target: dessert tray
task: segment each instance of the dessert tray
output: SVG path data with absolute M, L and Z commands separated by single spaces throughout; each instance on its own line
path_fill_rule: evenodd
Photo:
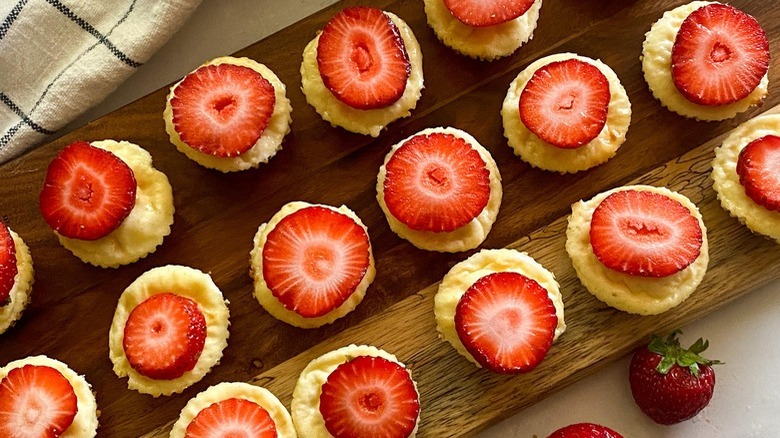
M 769 93 L 763 105 L 724 122 L 700 122 L 670 113 L 653 97 L 642 76 L 640 57 L 645 33 L 663 12 L 687 2 L 682 0 L 640 1 L 595 1 L 545 0 L 533 40 L 509 57 L 487 63 L 464 57 L 441 44 L 427 25 L 422 1 L 378 0 L 370 5 L 395 13 L 409 23 L 422 47 L 426 90 L 411 117 L 394 122 L 377 138 L 350 133 L 325 122 L 306 101 L 300 89 L 300 53 L 336 11 L 362 2 L 345 0 L 321 11 L 237 53 L 268 65 L 286 84 L 293 109 L 292 130 L 275 158 L 260 168 L 230 175 L 207 169 L 183 157 L 170 142 L 162 118 L 168 86 L 0 167 L 0 212 L 4 221 L 25 239 L 33 256 L 36 273 L 31 305 L 16 326 L 0 337 L 0 364 L 40 353 L 67 363 L 92 384 L 100 411 L 98 436 L 165 437 L 187 401 L 205 388 L 223 381 L 243 381 L 265 386 L 288 407 L 297 377 L 309 361 L 329 351 L 352 343 L 373 345 L 393 353 L 413 371 L 420 393 L 421 411 L 418 437 L 469 436 L 620 358 L 658 332 L 666 332 L 709 313 L 780 275 L 780 245 L 750 232 L 721 208 L 709 177 L 713 151 L 732 128 L 758 114 L 780 112 L 780 67 L 773 60 L 769 72 Z M 397 237 L 389 228 L 375 197 L 376 174 L 391 145 L 427 127 L 451 126 L 466 130 L 491 152 L 501 171 L 505 196 L 496 222 L 482 248 L 513 248 L 527 252 L 556 275 L 564 298 L 567 330 L 553 346 L 543 363 L 528 375 L 504 376 L 476 368 L 437 336 L 432 302 L 438 283 L 451 266 L 475 252 L 444 254 L 424 251 Z M 657 316 L 634 316 L 608 307 L 584 290 L 564 249 L 566 221 L 572 203 L 625 183 L 666 186 L 689 197 L 701 210 L 710 240 L 710 265 L 702 284 L 683 304 Z M 61 246 L 41 216 L 37 201 L 48 163 L 67 143 L 108 139 L 127 140 L 146 148 L 171 182 L 176 210 L 172 232 L 156 252 L 136 263 L 116 269 L 102 269 L 85 264 Z M 276 320 L 256 303 L 249 271 L 249 255 L 256 228 L 290 200 L 349 206 L 367 225 L 376 259 L 377 278 L 356 310 L 333 324 L 317 329 L 298 329 Z M 230 303 L 230 337 L 221 362 L 201 381 L 177 395 L 155 398 L 127 389 L 127 380 L 115 377 L 109 358 L 108 332 L 119 295 L 142 272 L 167 264 L 187 265 L 209 273 Z M 587 171 L 568 176 L 534 169 L 513 155 L 502 132 L 500 110 L 508 85 L 521 69 L 542 56 L 569 51 L 601 60 L 614 69 L 630 96 L 633 114 L 626 142 L 611 161 Z M 774 50 L 780 45 L 780 12 L 771 0 L 734 0 L 732 4 L 759 19 Z

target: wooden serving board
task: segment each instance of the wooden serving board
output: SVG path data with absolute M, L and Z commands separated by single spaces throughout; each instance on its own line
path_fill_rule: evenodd
M 265 63 L 286 83 L 294 111 L 292 129 L 281 152 L 261 169 L 226 175 L 202 168 L 182 155 L 169 143 L 162 118 L 167 88 L 155 92 L 29 154 L 0 167 L 0 215 L 31 246 L 36 272 L 32 303 L 16 326 L 0 338 L 0 365 L 29 355 L 44 354 L 65 361 L 93 385 L 101 412 L 99 437 L 164 437 L 186 401 L 209 386 L 222 381 L 250 381 L 270 388 L 288 407 L 296 377 L 308 361 L 329 350 L 353 343 L 367 343 L 389 350 L 409 366 L 419 386 L 423 406 L 419 437 L 465 437 L 592 373 L 636 347 L 652 333 L 667 331 L 708 313 L 756 287 L 780 276 L 780 245 L 750 233 L 720 208 L 708 178 L 713 149 L 734 126 L 780 103 L 780 67 L 774 60 L 770 69 L 770 93 L 764 105 L 732 120 L 716 123 L 697 122 L 672 114 L 653 99 L 642 77 L 639 59 L 644 34 L 663 12 L 686 2 L 679 0 L 545 0 L 535 38 L 511 57 L 488 63 L 461 57 L 439 43 L 427 26 L 421 1 L 376 0 L 373 5 L 396 13 L 410 24 L 423 48 L 426 90 L 412 116 L 395 123 L 377 139 L 349 133 L 323 122 L 300 92 L 299 56 L 310 39 L 338 9 L 361 2 L 346 0 L 299 22 L 238 53 Z M 473 253 L 441 254 L 418 250 L 391 232 L 376 202 L 374 185 L 378 168 L 392 144 L 424 128 L 445 125 L 467 130 L 492 152 L 503 178 L 504 198 L 497 222 L 482 248 L 511 247 L 526 251 L 557 275 L 564 297 L 568 328 L 539 368 L 524 376 L 500 376 L 475 368 L 436 336 L 432 300 L 438 282 L 451 266 Z M 681 306 L 654 317 L 633 316 L 608 308 L 583 290 L 564 250 L 566 218 L 572 202 L 629 182 L 666 185 L 690 197 L 701 209 L 710 239 L 710 268 L 700 288 Z M 39 214 L 37 198 L 48 163 L 61 148 L 74 140 L 127 139 L 151 151 L 156 167 L 167 174 L 173 187 L 176 212 L 172 233 L 155 253 L 135 264 L 116 269 L 101 269 L 86 265 L 62 248 Z M 313 330 L 297 329 L 275 320 L 254 301 L 248 269 L 255 229 L 291 199 L 350 206 L 368 226 L 377 264 L 378 276 L 357 310 L 330 326 Z M 119 294 L 139 275 L 152 267 L 176 263 L 208 271 L 230 302 L 231 335 L 221 363 L 200 382 L 178 395 L 156 399 L 130 390 L 114 375 L 108 356 L 108 331 Z M 508 84 L 522 68 L 543 55 L 566 51 L 601 59 L 615 70 L 631 97 L 633 115 L 627 141 L 610 162 L 589 171 L 564 176 L 532 169 L 512 154 L 503 137 L 499 112 Z M 737 0 L 730 3 L 757 17 L 768 33 L 773 55 L 780 53 L 780 11 L 771 0 Z

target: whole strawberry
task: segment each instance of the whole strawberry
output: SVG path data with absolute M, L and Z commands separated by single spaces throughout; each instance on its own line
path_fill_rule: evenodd
M 708 341 L 699 338 L 689 349 L 682 348 L 676 336 L 682 332 L 675 330 L 664 340 L 654 335 L 648 346 L 637 349 L 632 358 L 629 371 L 629 380 L 632 394 L 639 408 L 657 423 L 667 425 L 678 423 L 691 418 L 697 414 L 708 404 L 712 397 L 715 383 L 715 375 L 711 365 L 723 362 L 705 359 L 700 355 L 708 346 Z
M 546 438 L 624 438 L 619 433 L 607 427 L 592 423 L 576 423 L 557 430 Z

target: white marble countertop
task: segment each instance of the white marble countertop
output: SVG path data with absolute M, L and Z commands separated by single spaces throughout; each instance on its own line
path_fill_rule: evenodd
M 601 423 L 614 429 L 628 438 L 659 437 L 679 438 L 712 437 L 780 437 L 780 376 L 774 364 L 780 363 L 780 349 L 774 335 L 780 330 L 780 289 L 780 280 L 747 295 L 723 309 L 683 328 L 683 343 L 689 343 L 699 337 L 710 339 L 709 356 L 727 362 L 716 369 L 716 385 L 713 400 L 705 410 L 692 420 L 670 427 L 656 425 L 639 411 L 632 399 L 627 381 L 628 358 L 623 359 L 506 420 L 481 434 L 482 438 L 546 436 L 555 429 L 571 423 L 584 421 Z M 179 78 L 206 60 L 234 52 L 334 2 L 329 0 L 204 0 L 199 9 L 173 38 L 126 82 L 102 103 L 74 121 L 62 132 L 67 132 L 165 85 Z

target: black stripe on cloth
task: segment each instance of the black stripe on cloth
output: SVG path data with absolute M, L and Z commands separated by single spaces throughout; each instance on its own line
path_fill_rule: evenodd
M 119 59 L 129 66 L 134 68 L 138 67 L 142 64 L 132 59 L 122 52 L 102 34 L 90 24 L 82 18 L 77 15 L 65 5 L 58 0 L 45 0 L 50 4 L 56 8 L 62 13 L 80 26 L 96 38 L 103 44 Z
M 20 117 L 23 121 L 33 129 L 41 134 L 50 135 L 54 134 L 54 132 L 44 128 L 33 121 L 3 92 L 0 92 L 0 100 Z
M 2 24 L 0 24 L 0 39 L 2 39 L 7 33 L 13 23 L 19 15 L 22 9 L 29 0 L 20 0 L 12 9 L 6 17 Z
M 0 148 L 1 148 L 9 143 L 11 139 L 22 126 L 24 122 L 20 122 L 15 125 L 10 129 L 1 137 L 0 138 Z

